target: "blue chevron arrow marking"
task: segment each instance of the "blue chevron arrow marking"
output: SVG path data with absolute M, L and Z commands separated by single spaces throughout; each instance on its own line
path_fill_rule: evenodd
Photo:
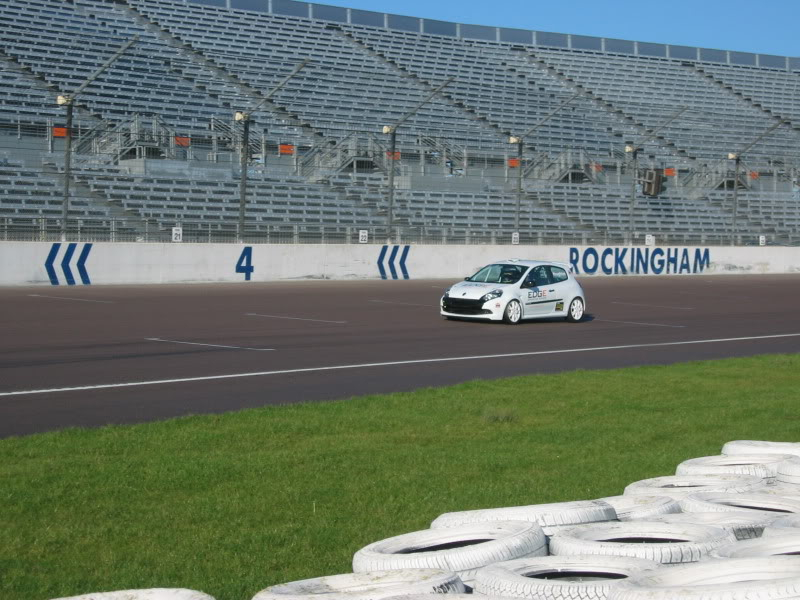
M 388 246 L 384 245 L 381 250 L 377 263 L 381 277 L 383 280 L 387 279 L 386 271 L 383 265 L 384 260 L 387 252 Z
M 75 285 L 75 280 L 72 273 L 69 263 L 71 260 L 77 246 L 77 243 L 68 243 L 67 249 L 61 262 L 61 267 L 68 285 Z
M 391 253 L 388 261 L 393 281 L 398 279 L 397 274 L 395 267 L 394 262 L 398 253 L 399 246 L 394 246 Z
M 69 243 L 60 262 L 60 266 L 64 276 L 64 279 L 67 285 L 75 285 L 76 283 L 70 263 L 72 260 L 79 244 L 77 243 Z M 50 283 L 55 286 L 61 285 L 54 265 L 56 261 L 62 245 L 61 243 L 53 243 L 44 264 Z M 75 266 L 77 267 L 78 273 L 80 280 L 83 285 L 91 285 L 91 281 L 86 266 L 86 262 L 93 246 L 93 243 L 85 243 L 82 248 Z
M 409 275 L 406 266 L 406 260 L 409 254 L 410 246 L 406 245 L 403 250 L 399 263 L 404 279 L 409 280 Z
M 388 245 L 384 245 L 380 252 L 377 263 L 380 273 L 382 279 L 389 279 L 384 264 L 386 260 L 393 280 L 399 279 L 395 264 L 398 254 L 400 255 L 399 265 L 403 279 L 410 279 L 406 265 L 406 261 L 411 247 L 408 245 L 403 246 L 402 254 L 400 252 L 401 246 L 393 246 L 390 253 Z M 388 252 L 389 254 L 388 260 L 385 259 Z
M 51 285 L 59 285 L 59 281 L 57 275 L 53 266 L 55 259 L 61 246 L 61 243 L 52 243 L 51 249 L 45 262 L 45 266 Z
M 92 243 L 85 243 L 77 262 L 77 267 L 78 271 L 81 281 L 84 285 L 92 285 L 87 271 L 85 267 L 85 264 L 93 245 Z

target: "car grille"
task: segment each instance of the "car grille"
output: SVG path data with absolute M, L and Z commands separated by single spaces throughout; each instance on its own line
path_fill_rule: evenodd
M 491 310 L 484 310 L 482 307 L 484 303 L 480 300 L 463 299 L 453 298 L 445 298 L 443 302 L 443 307 L 444 311 L 452 314 L 473 315 L 491 314 Z

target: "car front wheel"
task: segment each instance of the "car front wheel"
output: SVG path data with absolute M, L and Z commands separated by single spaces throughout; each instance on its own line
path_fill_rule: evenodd
M 503 319 L 506 323 L 513 324 L 517 324 L 521 320 L 522 314 L 522 309 L 520 303 L 516 300 L 511 300 L 507 305 L 505 309 Z
M 584 314 L 584 304 L 582 298 L 574 298 L 570 304 L 567 315 L 566 320 L 570 322 L 579 322 L 583 318 Z

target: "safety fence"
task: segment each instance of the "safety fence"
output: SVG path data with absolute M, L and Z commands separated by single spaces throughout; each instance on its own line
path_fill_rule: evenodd
M 707 246 L 735 245 L 740 246 L 800 246 L 800 235 L 788 236 L 741 234 L 733 237 L 729 234 L 689 234 L 682 232 L 660 232 L 656 235 L 634 232 L 632 237 L 623 234 L 613 235 L 608 232 L 589 233 L 585 231 L 538 231 L 516 232 L 501 229 L 479 230 L 467 228 L 426 228 L 394 227 L 390 232 L 384 227 L 372 227 L 293 225 L 267 225 L 257 228 L 246 227 L 241 235 L 235 225 L 227 226 L 213 225 L 203 222 L 183 221 L 167 227 L 144 220 L 136 228 L 126 219 L 71 219 L 64 233 L 60 219 L 48 218 L 0 217 L 0 241 L 32 241 L 41 242 L 64 241 L 87 242 L 196 243 L 298 244 L 393 244 L 530 246 L 545 245 L 624 245 L 645 246 L 649 245 L 674 246 L 696 245 Z

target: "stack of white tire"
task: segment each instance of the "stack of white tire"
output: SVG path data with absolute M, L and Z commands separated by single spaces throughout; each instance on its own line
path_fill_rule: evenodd
M 315 578 L 269 587 L 256 594 L 252 600 L 421 600 L 433 594 L 448 594 L 457 600 L 469 595 L 490 600 L 521 598 L 540 600 L 696 600 L 800 599 L 800 443 L 749 441 L 735 441 L 725 444 L 720 455 L 690 459 L 678 464 L 675 474 L 630 483 L 621 495 L 594 500 L 449 512 L 434 519 L 429 529 L 399 535 L 370 544 L 355 552 L 352 573 Z M 199 591 L 160 589 L 89 594 L 61 600 L 214 600 Z

